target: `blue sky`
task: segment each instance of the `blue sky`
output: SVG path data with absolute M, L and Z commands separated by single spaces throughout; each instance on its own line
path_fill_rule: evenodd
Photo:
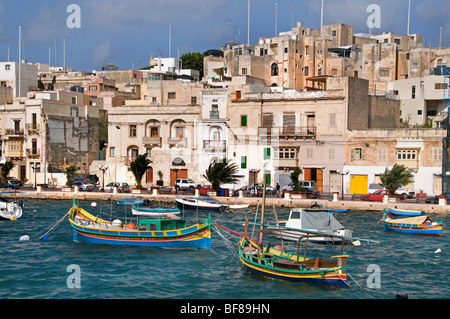
M 52 65 L 63 65 L 63 38 L 66 44 L 66 66 L 85 71 L 98 70 L 108 63 L 114 63 L 121 69 L 137 68 L 148 65 L 150 55 L 169 57 L 169 25 L 171 25 L 171 56 L 176 57 L 190 51 L 203 52 L 209 49 L 217 49 L 232 39 L 247 43 L 247 32 L 248 0 L 72 0 L 68 1 L 62 0 L 33 1 L 29 0 L 0 0 L 0 59 L 4 62 L 7 58 L 9 45 L 10 60 L 18 60 L 18 28 L 22 26 L 23 44 L 22 57 L 29 61 L 49 63 L 49 47 L 51 48 L 50 61 Z M 275 29 L 279 32 L 291 30 L 292 21 L 304 21 L 308 27 L 319 28 L 321 0 L 250 0 L 250 44 L 256 44 L 259 37 L 270 37 L 275 35 Z M 390 32 L 406 34 L 408 15 L 408 0 L 324 0 L 324 24 L 341 22 L 354 25 L 354 32 L 368 32 L 366 21 L 370 13 L 365 12 L 369 4 L 379 4 L 381 11 L 381 28 L 372 32 Z M 443 27 L 442 46 L 450 46 L 450 0 L 412 0 L 410 32 L 422 34 L 426 46 L 438 47 L 440 38 L 440 27 Z M 71 13 L 66 10 L 71 3 L 80 6 L 81 28 L 68 28 L 66 22 Z

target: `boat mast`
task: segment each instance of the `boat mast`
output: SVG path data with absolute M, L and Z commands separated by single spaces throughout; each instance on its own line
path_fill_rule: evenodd
M 265 204 L 266 192 L 266 180 L 265 167 L 264 165 L 263 172 L 263 197 L 262 202 L 261 219 L 261 223 L 260 230 L 258 238 L 258 242 L 262 245 L 263 239 L 264 221 Z

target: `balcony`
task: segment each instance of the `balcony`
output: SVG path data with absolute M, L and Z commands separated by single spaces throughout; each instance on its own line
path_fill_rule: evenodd
M 203 143 L 203 151 L 207 153 L 225 153 L 227 148 L 225 140 L 204 140 Z
M 169 137 L 168 139 L 168 143 L 170 147 L 176 146 L 181 147 L 186 147 L 187 145 L 187 139 L 183 137 Z
M 17 129 L 19 130 L 13 129 L 6 129 L 5 132 L 5 136 L 12 137 L 23 137 L 24 135 L 24 130 L 22 129 Z
M 295 139 L 293 140 L 300 139 L 311 139 L 315 138 L 316 134 L 316 126 L 285 126 L 281 127 L 259 127 L 259 135 L 261 139 L 268 139 L 266 140 L 275 139 Z
M 26 124 L 26 129 L 29 135 L 30 134 L 39 134 L 40 132 L 40 124 L 34 123 L 30 123 L 32 124 Z
M 151 146 L 156 146 L 161 147 L 162 143 L 162 141 L 161 137 L 143 137 L 143 144 Z
M 210 111 L 210 119 L 219 119 L 219 111 Z
M 40 149 L 36 149 L 32 148 L 33 149 L 26 149 L 26 154 L 27 158 L 34 159 L 40 158 Z
M 298 166 L 297 164 L 298 160 L 294 158 L 295 159 L 280 159 L 274 160 L 277 167 L 284 168 L 282 167 L 290 168 L 294 168 Z

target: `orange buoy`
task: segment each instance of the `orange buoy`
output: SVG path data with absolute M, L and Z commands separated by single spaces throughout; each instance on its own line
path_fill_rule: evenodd
M 128 229 L 137 229 L 137 226 L 133 223 L 128 223 L 126 227 Z

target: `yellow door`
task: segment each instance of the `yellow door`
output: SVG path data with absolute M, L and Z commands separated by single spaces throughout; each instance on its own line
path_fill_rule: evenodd
M 350 193 L 353 194 L 367 194 L 368 190 L 368 176 L 366 175 L 351 175 L 350 178 Z

